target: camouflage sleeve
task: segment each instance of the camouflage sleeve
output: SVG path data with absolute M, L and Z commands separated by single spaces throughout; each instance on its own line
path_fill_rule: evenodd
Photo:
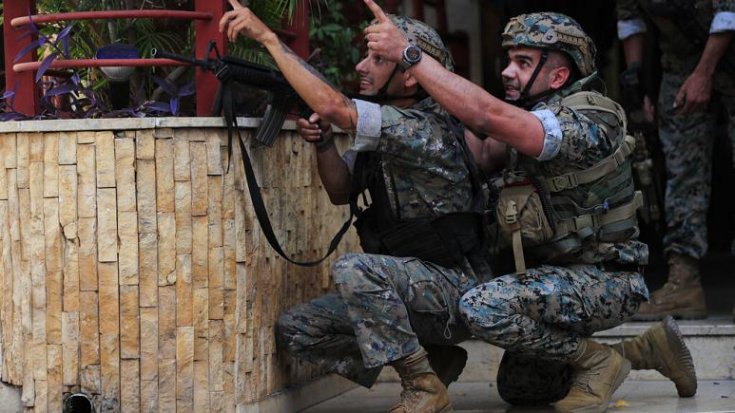
M 562 138 L 559 146 L 558 155 L 550 162 L 557 173 L 562 173 L 570 170 L 570 166 L 574 169 L 584 169 L 593 165 L 603 158 L 611 153 L 614 145 L 611 138 L 606 136 L 603 129 L 588 117 L 570 108 L 557 106 L 549 109 L 556 115 Z
M 354 101 L 358 116 L 356 128 L 356 134 L 353 149 L 356 151 L 373 151 L 378 147 L 379 141 L 381 135 L 382 117 L 380 106 L 374 103 L 355 99 Z
M 378 150 L 398 155 L 403 154 L 410 156 L 418 156 L 442 143 L 444 136 L 449 130 L 443 129 L 435 114 L 413 109 L 403 109 L 392 106 L 382 106 L 382 132 L 381 143 Z
M 562 136 L 562 131 L 559 121 L 554 113 L 547 109 L 542 110 L 537 110 L 530 112 L 541 121 L 544 131 L 544 142 L 542 152 L 536 159 L 540 161 L 545 161 L 554 158 L 559 152 L 561 146 Z
M 617 20 L 626 20 L 643 19 L 644 15 L 643 11 L 640 6 L 639 0 L 618 0 L 616 3 L 616 8 Z
M 710 28 L 710 33 L 718 33 L 728 31 L 735 31 L 735 0 L 714 0 L 713 3 L 714 12 L 715 12 Z
M 715 13 L 724 12 L 735 12 L 735 0 L 713 0 L 713 8 Z

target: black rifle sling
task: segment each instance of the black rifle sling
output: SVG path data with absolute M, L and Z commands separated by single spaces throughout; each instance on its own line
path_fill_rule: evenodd
M 231 159 L 231 148 L 233 129 L 237 131 L 237 136 L 241 152 L 248 189 L 257 219 L 262 231 L 272 248 L 281 256 L 292 264 L 303 266 L 314 266 L 320 263 L 335 251 L 344 234 L 348 231 L 355 211 L 350 206 L 350 214 L 348 218 L 330 242 L 328 250 L 324 256 L 314 261 L 296 261 L 287 256 L 283 250 L 273 230 L 251 162 L 240 133 L 233 107 L 232 92 L 232 85 L 223 83 L 222 105 L 224 117 L 228 131 L 228 166 Z M 273 121 L 266 117 L 262 121 L 260 129 Z M 280 129 L 280 124 L 278 128 L 268 127 L 270 133 L 277 134 Z

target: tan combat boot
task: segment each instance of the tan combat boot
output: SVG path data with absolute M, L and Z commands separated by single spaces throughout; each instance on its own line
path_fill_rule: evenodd
M 427 354 L 423 348 L 418 351 L 391 363 L 400 376 L 403 390 L 401 394 L 401 401 L 387 412 L 391 413 L 442 413 L 451 412 L 452 408 L 446 388 L 431 368 L 428 361 Z
M 431 367 L 443 384 L 447 387 L 453 382 L 457 380 L 465 366 L 468 358 L 467 351 L 462 347 L 454 345 L 425 345 L 424 347 L 428 354 L 428 360 Z
M 680 397 L 690 397 L 696 395 L 697 385 L 697 379 L 691 354 L 686 346 L 676 323 L 671 316 L 667 316 L 661 323 L 652 327 L 640 336 L 617 343 L 610 346 L 622 356 L 630 361 L 633 369 L 654 369 L 674 382 Z
M 633 319 L 639 321 L 662 320 L 667 314 L 676 318 L 691 319 L 699 319 L 707 317 L 704 292 L 700 283 L 699 260 L 691 257 L 678 254 L 671 254 L 668 259 L 669 269 L 668 280 L 664 286 L 652 293 L 648 302 L 642 304 Z
M 554 404 L 555 410 L 561 413 L 601 413 L 605 411 L 615 390 L 620 386 L 630 371 L 631 365 L 629 361 L 625 359 L 609 347 L 590 340 L 586 339 L 580 343 L 580 347 L 570 363 L 574 370 L 572 386 L 567 396 Z

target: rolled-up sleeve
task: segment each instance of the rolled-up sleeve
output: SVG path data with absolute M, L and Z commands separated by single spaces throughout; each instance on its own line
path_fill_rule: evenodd
M 561 148 L 562 138 L 562 131 L 559 121 L 552 111 L 545 109 L 534 111 L 530 112 L 541 121 L 544 131 L 544 142 L 542 152 L 537 158 L 538 161 L 546 161 L 554 158 L 559 152 Z
M 357 121 L 355 141 L 352 148 L 357 151 L 373 151 L 378 147 L 379 141 L 381 135 L 382 117 L 380 105 L 371 102 L 355 99 L 356 108 L 358 117 Z
M 635 18 L 637 19 L 621 20 L 617 21 L 617 27 L 618 37 L 621 41 L 633 35 L 646 32 L 647 28 L 645 21 L 643 19 Z
M 710 33 L 719 33 L 729 31 L 735 31 L 735 12 L 726 11 L 716 13 L 712 21 L 710 28 Z

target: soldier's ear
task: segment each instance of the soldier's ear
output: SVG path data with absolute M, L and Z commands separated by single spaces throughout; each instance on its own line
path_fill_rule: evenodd
M 560 66 L 551 70 L 549 77 L 549 89 L 556 90 L 560 89 L 564 86 L 571 75 L 571 71 L 569 67 L 565 66 Z
M 409 73 L 404 73 L 404 89 L 408 89 L 419 86 L 418 85 L 418 81 Z

